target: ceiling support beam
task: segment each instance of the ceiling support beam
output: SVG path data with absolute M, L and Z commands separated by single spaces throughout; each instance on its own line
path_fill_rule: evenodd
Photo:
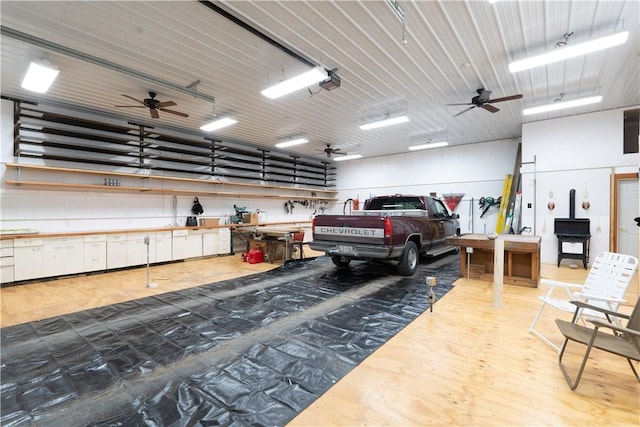
M 295 52 L 257 29 L 233 15 L 211 1 L 203 0 L 199 0 L 201 4 L 215 12 L 268 43 L 282 51 L 288 55 L 312 68 L 320 65 Z
M 133 69 L 112 62 L 89 54 L 66 47 L 4 26 L 0 26 L 0 31 L 1 35 L 15 39 L 58 53 L 122 73 L 135 78 L 154 83 L 158 85 L 178 91 L 215 104 L 215 97 L 191 89 L 192 85 L 185 87 L 169 81 L 155 77 Z

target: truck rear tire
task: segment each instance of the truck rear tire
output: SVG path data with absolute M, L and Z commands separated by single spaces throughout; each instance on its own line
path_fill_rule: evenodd
M 397 267 L 399 274 L 406 276 L 410 276 L 414 275 L 417 270 L 418 263 L 419 259 L 419 255 L 418 250 L 416 244 L 412 241 L 408 241 L 399 260 L 399 263 Z
M 340 268 L 346 268 L 350 264 L 351 260 L 350 258 L 337 255 L 333 255 L 332 257 L 332 261 L 334 265 Z

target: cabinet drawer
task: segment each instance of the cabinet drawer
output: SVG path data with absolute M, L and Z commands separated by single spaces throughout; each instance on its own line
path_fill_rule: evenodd
M 101 242 L 105 242 L 106 240 L 106 234 L 96 234 L 94 235 L 85 235 L 84 238 L 84 242 L 86 243 Z
M 0 240 L 0 249 L 11 248 L 15 247 L 14 246 L 14 240 L 12 239 L 9 239 L 5 240 Z
M 173 237 L 187 236 L 189 233 L 189 231 L 185 229 L 183 230 L 173 230 Z
M 24 239 L 15 239 L 14 242 L 14 247 L 16 248 L 21 247 L 38 246 L 42 246 L 43 244 L 44 239 L 42 238 L 26 238 Z
M 13 257 L 14 255 L 14 250 L 13 246 L 11 247 L 6 247 L 0 248 L 0 257 Z
M 4 257 L 0 258 L 0 266 L 4 267 L 7 266 L 13 266 L 14 264 L 14 257 Z
M 157 232 L 155 233 L 155 237 L 156 239 L 160 239 L 171 238 L 172 236 L 172 232 L 170 231 L 160 231 L 162 232 Z
M 127 240 L 129 241 L 133 241 L 144 240 L 147 236 L 152 237 L 154 233 L 127 233 Z
M 107 242 L 113 242 L 126 241 L 127 239 L 127 235 L 126 233 L 122 233 L 120 234 L 108 234 L 107 237 Z

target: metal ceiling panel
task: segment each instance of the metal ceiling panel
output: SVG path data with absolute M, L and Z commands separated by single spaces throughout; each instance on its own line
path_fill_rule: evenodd
M 446 139 L 453 145 L 521 137 L 522 122 L 526 122 L 640 104 L 639 1 L 497 1 L 397 1 L 404 12 L 406 27 L 386 1 L 249 1 L 211 2 L 236 18 L 313 63 L 337 69 L 343 84 L 330 92 L 315 86 L 273 101 L 260 95 L 261 89 L 310 68 L 306 64 L 197 1 L 58 2 L 1 1 L 0 16 L 3 29 L 13 29 L 135 71 L 152 79 L 124 73 L 2 34 L 2 94 L 131 120 L 269 149 L 281 140 L 305 135 L 311 142 L 285 150 L 290 154 L 321 157 L 326 144 L 366 156 L 380 156 L 407 151 L 407 146 L 430 139 Z M 508 71 L 509 61 L 549 50 L 570 31 L 569 44 L 623 29 L 631 31 L 627 44 L 584 57 L 513 74 Z M 34 95 L 19 87 L 29 61 L 47 56 L 62 72 L 46 95 Z M 605 96 L 601 104 L 524 118 L 521 109 L 557 100 L 563 92 L 566 99 L 599 93 Z M 522 93 L 523 99 L 495 104 L 501 111 L 493 113 L 476 108 L 454 118 L 466 106 L 446 106 L 450 103 L 469 103 L 479 87 L 493 90 L 492 98 Z M 172 109 L 190 114 L 188 118 L 160 112 L 160 119 L 152 119 L 145 108 L 115 108 L 132 102 L 121 94 L 143 100 L 152 89 L 160 101 L 173 100 L 178 104 Z M 405 112 L 412 119 L 408 124 L 366 132 L 357 128 L 364 120 Z M 198 130 L 215 113 L 236 116 L 238 124 L 209 135 Z

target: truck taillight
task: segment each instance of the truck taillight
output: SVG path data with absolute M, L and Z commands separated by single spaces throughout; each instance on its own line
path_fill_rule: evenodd
M 391 239 L 392 233 L 392 225 L 391 221 L 389 217 L 385 217 L 384 220 L 384 237 L 386 240 Z

